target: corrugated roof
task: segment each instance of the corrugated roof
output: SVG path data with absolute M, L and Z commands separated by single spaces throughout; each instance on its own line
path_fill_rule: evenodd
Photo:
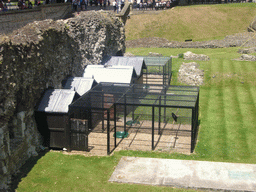
M 92 88 L 92 86 L 96 84 L 96 82 L 95 80 L 91 78 L 79 77 L 71 77 L 69 78 L 68 78 L 63 88 L 65 89 L 69 89 L 77 92 L 80 96 L 84 94 Z
M 143 58 L 141 57 L 125 57 L 117 56 L 113 56 L 105 60 L 103 64 L 107 66 L 133 66 L 136 72 L 137 76 L 141 76 L 142 74 L 142 69 L 146 69 L 146 65 Z
M 76 92 L 71 90 L 65 89 L 52 89 L 46 91 L 39 105 L 38 110 L 39 111 L 43 112 L 56 113 L 67 113 L 68 111 L 68 107 L 72 102 L 75 96 Z
M 98 83 L 102 82 L 117 83 L 131 83 L 133 77 L 137 77 L 136 73 L 133 67 L 131 66 L 113 66 L 105 67 L 107 66 L 98 65 L 92 66 L 94 65 L 88 65 L 85 69 L 84 73 L 84 77 L 91 77 L 95 79 Z M 100 67 L 95 67 L 98 66 Z

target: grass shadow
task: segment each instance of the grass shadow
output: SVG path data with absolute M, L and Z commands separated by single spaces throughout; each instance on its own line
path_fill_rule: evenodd
M 16 188 L 17 190 L 19 184 L 22 180 L 22 178 L 26 177 L 28 174 L 37 163 L 39 159 L 40 159 L 50 150 L 43 150 L 45 151 L 40 151 L 38 154 L 38 156 L 33 156 L 29 158 L 21 168 L 20 168 L 18 173 L 12 176 L 11 180 L 10 191 L 16 191 Z

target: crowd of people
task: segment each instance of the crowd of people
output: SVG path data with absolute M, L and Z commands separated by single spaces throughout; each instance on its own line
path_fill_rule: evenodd
M 24 0 L 18 0 L 18 7 L 20 10 L 25 9 L 32 9 L 33 6 L 34 6 L 38 6 L 41 5 L 41 2 L 36 0 L 34 0 L 34 5 L 32 4 L 33 3 L 29 0 L 27 2 Z
M 89 6 L 97 6 L 105 8 L 108 6 L 110 6 L 110 0 L 72 0 L 73 11 L 77 11 L 79 10 L 83 11 L 88 9 L 86 8 Z
M 2 0 L 0 0 L 0 11 L 8 11 L 8 7 L 12 5 L 11 4 L 10 0 L 8 0 L 8 2 L 7 3 Z
M 113 2 L 113 6 L 114 12 L 118 12 L 117 13 L 121 11 L 124 6 L 125 2 L 125 0 L 117 0 L 119 1 L 115 0 Z
M 133 2 L 133 8 L 141 10 L 153 9 L 158 10 L 158 9 L 171 8 L 178 5 L 178 0 L 159 1 L 157 0 L 138 0 Z
M 32 9 L 33 6 L 37 6 L 41 5 L 41 2 L 37 0 L 34 0 L 33 3 L 29 0 L 25 1 L 27 0 L 18 0 L 18 3 L 11 3 L 10 0 L 7 1 L 9 2 L 5 2 L 2 0 L 0 0 L 0 11 L 5 11 L 17 9 L 23 10 L 21 9 Z
M 64 3 L 68 2 L 72 3 L 73 11 L 82 11 L 87 10 L 88 5 L 89 6 L 97 6 L 105 8 L 108 7 L 107 9 L 112 9 L 117 13 L 121 11 L 124 6 L 126 0 L 46 0 L 42 1 L 38 0 L 18 0 L 18 3 L 12 3 L 8 0 L 8 2 L 3 2 L 6 0 L 0 0 L 0 11 L 6 11 L 16 9 L 31 9 L 36 6 L 40 6 L 43 1 L 44 4 L 57 3 Z M 127 0 L 132 3 L 133 7 L 133 9 L 142 10 L 154 9 L 155 10 L 169 8 L 171 8 L 178 5 L 179 4 L 179 0 L 164 0 L 166 1 L 158 0 Z M 253 0 L 187 0 L 188 5 L 189 4 L 193 4 L 216 3 L 223 3 L 244 2 L 250 2 Z M 112 3 L 112 7 L 110 6 Z

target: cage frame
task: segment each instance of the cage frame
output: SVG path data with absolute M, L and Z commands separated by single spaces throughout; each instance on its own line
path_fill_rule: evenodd
M 103 115 L 101 114 L 102 119 L 99 121 L 103 121 L 102 125 L 104 125 L 104 118 L 104 114 L 106 114 L 107 126 L 107 155 L 114 151 L 117 146 L 116 138 L 114 138 L 114 147 L 111 151 L 110 146 L 110 121 L 114 121 L 114 133 L 116 134 L 117 111 L 124 110 L 124 117 L 124 131 L 126 131 L 126 118 L 129 113 L 132 113 L 132 117 L 135 114 L 133 108 L 141 106 L 151 107 L 152 113 L 152 140 L 151 149 L 154 150 L 154 144 L 155 118 L 155 114 L 156 108 L 159 108 L 159 121 L 161 121 L 161 109 L 164 109 L 164 113 L 166 109 L 169 108 L 183 108 L 192 110 L 191 117 L 191 145 L 190 152 L 193 153 L 196 143 L 198 129 L 199 123 L 198 119 L 199 115 L 199 86 L 192 86 L 158 85 L 152 84 L 148 85 L 138 84 L 131 84 L 109 83 L 100 83 L 69 106 L 69 118 L 80 118 L 77 116 L 74 117 L 75 112 L 78 108 L 89 112 L 93 110 L 100 110 Z M 150 96 L 154 95 L 157 99 L 151 104 L 137 102 L 137 104 L 135 99 L 133 100 L 134 95 L 142 94 L 141 89 L 145 90 L 145 95 Z M 115 93 L 117 96 L 111 103 L 110 105 L 106 105 L 106 103 L 104 99 L 106 94 L 110 95 Z M 177 91 L 181 91 L 187 94 L 168 94 L 168 90 Z M 127 114 L 127 110 L 128 106 L 133 109 Z M 93 129 L 92 124 L 93 123 L 89 123 L 89 129 Z M 93 106 L 94 104 L 93 98 L 97 101 L 96 105 L 98 106 Z M 165 104 L 169 101 L 174 102 L 174 104 Z M 172 100 L 165 98 L 170 97 L 177 98 Z M 88 104 L 88 106 L 82 105 L 80 104 L 84 102 Z M 68 150 L 71 150 L 69 141 Z M 187 98 L 194 98 L 191 100 L 185 100 Z M 177 99 L 180 97 L 184 97 L 185 99 Z M 185 102 L 184 105 L 177 102 Z M 160 128 L 158 128 L 158 134 L 160 134 Z M 112 120 L 110 117 L 112 113 L 113 115 Z M 145 98 L 142 98 L 142 101 L 145 101 Z M 186 104 L 186 102 L 190 103 L 190 105 Z M 105 129 L 103 126 L 101 130 Z M 99 100 L 95 97 L 98 96 Z M 103 102 L 100 105 L 99 102 Z M 82 102 L 79 103 L 80 99 Z M 164 114 L 165 118 L 166 114 Z
M 145 79 L 145 84 L 151 84 L 152 81 L 157 80 L 162 80 L 162 85 L 170 85 L 172 74 L 172 57 L 158 56 L 142 56 L 147 67 L 146 69 L 143 69 L 143 75 Z M 160 72 L 156 74 L 157 73 L 154 73 L 150 72 L 150 67 L 158 67 Z M 161 78 L 155 77 L 150 77 L 150 75 L 158 75 L 162 76 Z

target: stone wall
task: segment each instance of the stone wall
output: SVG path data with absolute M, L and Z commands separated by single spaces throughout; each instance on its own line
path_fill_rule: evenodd
M 0 34 L 7 34 L 26 25 L 26 24 L 30 23 L 34 21 L 38 21 L 47 19 L 51 19 L 55 20 L 64 18 L 71 10 L 72 12 L 72 7 L 70 3 L 61 4 L 59 3 L 57 4 L 43 5 L 36 7 L 32 9 L 20 10 L 16 10 L 4 12 L 0 12 L 0 23 L 1 27 L 0 30 Z
M 100 63 L 104 55 L 122 55 L 125 51 L 125 42 L 124 27 L 122 22 L 110 13 L 99 11 L 91 11 L 89 12 L 84 12 L 72 18 L 65 20 L 59 20 L 55 21 L 51 20 L 38 21 L 31 23 L 7 36 L 0 36 L 0 106 L 0 189 L 7 188 L 13 175 L 27 159 L 33 155 L 37 155 L 41 142 L 41 138 L 37 130 L 34 118 L 34 108 L 39 101 L 42 94 L 48 87 L 61 88 L 61 83 L 63 79 L 69 76 L 81 76 L 86 65 Z

